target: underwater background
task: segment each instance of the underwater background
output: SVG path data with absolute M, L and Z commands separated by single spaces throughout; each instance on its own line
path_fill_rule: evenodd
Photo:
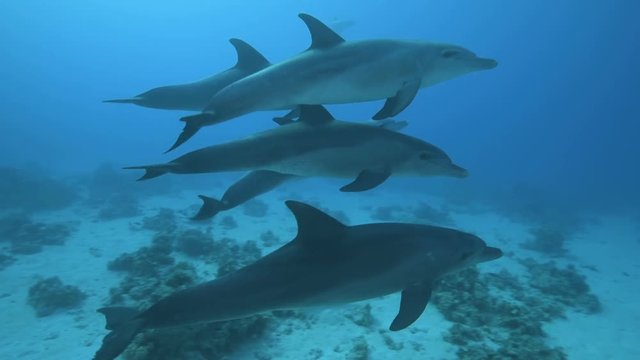
M 556 2 L 372 0 L 368 1 L 307 0 L 241 1 L 22 1 L 0 2 L 0 277 L 3 288 L 0 292 L 0 358 L 41 359 L 91 358 L 105 332 L 103 318 L 94 310 L 108 303 L 130 302 L 141 306 L 173 289 L 211 279 L 223 269 L 235 269 L 271 251 L 295 236 L 294 222 L 282 204 L 286 198 L 313 202 L 354 224 L 384 221 L 427 222 L 471 231 L 506 250 L 507 258 L 444 280 L 435 305 L 414 330 L 398 335 L 385 330 L 397 307 L 397 297 L 313 312 L 285 312 L 220 326 L 170 334 L 171 339 L 190 339 L 169 344 L 158 334 L 147 335 L 124 359 L 451 359 L 525 358 L 535 359 L 631 359 L 640 357 L 632 339 L 640 338 L 639 284 L 640 216 L 640 141 L 640 89 L 639 2 L 630 0 Z M 136 174 L 121 167 L 167 161 L 179 154 L 274 127 L 271 118 L 281 112 L 256 112 L 204 130 L 172 154 L 162 155 L 182 126 L 178 119 L 190 113 L 102 103 L 106 99 L 131 96 L 154 87 L 197 80 L 233 66 L 237 55 L 227 41 L 233 36 L 247 41 L 274 63 L 308 48 L 309 34 L 297 14 L 310 13 L 329 24 L 349 24 L 340 34 L 347 40 L 378 38 L 418 39 L 459 44 L 500 62 L 496 69 L 467 75 L 421 91 L 410 106 L 395 118 L 410 123 L 403 131 L 441 147 L 470 172 L 469 178 L 393 178 L 369 193 L 345 194 L 336 191 L 345 181 L 317 179 L 292 183 L 203 224 L 188 221 L 199 206 L 198 193 L 219 197 L 241 174 L 175 175 L 136 184 Z M 366 121 L 383 105 L 379 102 L 328 106 L 337 119 Z M 152 280 L 174 278 L 175 282 L 162 289 Z

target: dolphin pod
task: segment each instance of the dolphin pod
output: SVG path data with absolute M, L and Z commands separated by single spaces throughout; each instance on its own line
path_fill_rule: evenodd
M 105 102 L 129 103 L 152 108 L 202 111 L 196 115 L 184 117 L 185 127 L 169 152 L 184 143 L 202 127 L 219 123 L 256 111 L 290 109 L 288 114 L 274 119 L 280 126 L 245 138 L 192 151 L 165 163 L 127 167 L 146 171 L 139 180 L 146 180 L 170 173 L 187 174 L 248 171 L 246 175 L 227 190 L 220 201 L 200 194 L 203 204 L 194 220 L 207 219 L 295 179 L 318 176 L 345 178 L 351 181 L 339 189 L 344 192 L 361 192 L 377 187 L 393 175 L 467 177 L 467 171 L 454 163 L 445 151 L 423 140 L 398 132 L 407 123 L 385 120 L 403 111 L 412 101 L 420 89 L 476 71 L 491 69 L 497 65 L 496 60 L 479 57 L 461 46 L 415 41 L 383 40 L 347 41 L 316 18 L 306 14 L 300 14 L 312 37 L 308 50 L 273 65 L 251 46 L 238 39 L 230 40 L 238 55 L 236 66 L 197 82 L 155 88 L 131 98 L 110 100 Z M 269 311 L 334 305 L 364 300 L 401 292 L 400 309 L 388 328 L 392 331 L 404 330 L 419 318 L 429 302 L 435 282 L 444 275 L 470 266 L 500 258 L 503 251 L 489 246 L 475 235 L 443 227 L 397 223 L 381 223 L 347 226 L 312 206 L 290 200 L 285 203 L 296 219 L 298 230 L 296 237 L 284 246 L 233 273 L 169 295 L 144 310 L 131 307 L 108 307 L 97 310 L 105 316 L 107 333 L 93 360 L 113 360 L 123 352 L 136 335 L 149 329 L 237 319 Z M 336 120 L 322 105 L 361 102 L 386 99 L 385 105 L 371 118 L 382 121 L 379 126 Z
M 317 19 L 307 14 L 300 14 L 310 33 L 312 42 L 309 48 L 296 56 L 258 71 L 227 86 L 215 94 L 201 114 L 181 118 L 185 123 L 184 129 L 168 151 L 175 149 L 194 135 L 201 127 L 220 123 L 254 111 L 288 109 L 300 104 L 341 104 L 386 99 L 383 108 L 372 117 L 377 120 L 388 118 L 401 112 L 410 104 L 420 89 L 472 72 L 494 68 L 497 64 L 496 60 L 477 57 L 474 53 L 460 46 L 415 41 L 381 40 L 346 41 L 339 35 Z
M 286 201 L 298 224 L 298 235 L 287 244 L 249 265 L 229 275 L 171 294 L 141 312 L 134 308 L 112 307 L 99 309 L 107 318 L 107 327 L 109 331 L 93 360 L 111 360 L 118 356 L 138 333 L 148 329 L 177 326 L 201 322 L 230 320 L 274 310 L 296 309 L 332 305 L 364 300 L 402 291 L 399 312 L 388 328 L 392 331 L 403 330 L 419 318 L 430 299 L 434 282 L 445 274 L 479 263 L 493 260 L 503 256 L 500 249 L 487 246 L 485 242 L 474 235 L 451 229 L 433 226 L 396 223 L 381 223 L 352 226 L 347 226 L 317 209 L 300 202 Z

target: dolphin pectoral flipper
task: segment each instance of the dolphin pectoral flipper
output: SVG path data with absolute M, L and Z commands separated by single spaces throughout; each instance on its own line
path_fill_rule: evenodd
M 360 173 L 354 181 L 340 188 L 340 191 L 345 192 L 359 192 L 369 190 L 381 184 L 391 175 L 391 171 L 387 169 L 383 170 L 367 170 L 360 171 Z
M 139 313 L 137 310 L 123 307 L 108 307 L 97 310 L 98 312 L 103 313 L 107 320 L 106 328 L 112 331 L 103 338 L 101 347 L 94 356 L 93 360 L 112 360 L 119 356 L 126 348 L 136 335 L 144 327 L 144 320 L 135 318 Z
M 396 331 L 404 329 L 416 321 L 424 311 L 432 293 L 432 286 L 431 282 L 427 282 L 411 286 L 403 290 L 401 296 L 401 302 L 399 312 L 390 326 L 390 331 Z
M 199 129 L 207 124 L 212 124 L 216 123 L 214 114 L 209 113 L 200 113 L 200 114 L 189 116 L 183 117 L 179 120 L 185 122 L 185 126 L 173 145 L 164 153 L 167 153 L 175 149 L 191 138 L 193 136 L 199 131 Z
M 412 102 L 420 88 L 420 79 L 416 79 L 407 82 L 402 86 L 394 96 L 387 99 L 382 109 L 371 118 L 375 120 L 381 120 L 396 115 L 402 111 Z
M 165 174 L 169 172 L 173 167 L 178 166 L 173 163 L 167 163 L 165 164 L 148 165 L 138 166 L 125 167 L 122 169 L 131 170 L 145 170 L 145 174 L 141 177 L 136 180 L 141 181 L 151 179 Z
M 281 126 L 290 124 L 295 122 L 295 120 L 294 119 L 299 117 L 300 115 L 300 109 L 299 107 L 295 107 L 290 111 L 286 114 L 280 117 L 274 117 L 272 120 Z

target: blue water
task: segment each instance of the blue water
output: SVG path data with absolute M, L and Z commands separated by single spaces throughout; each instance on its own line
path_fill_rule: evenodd
M 155 86 L 194 80 L 232 66 L 235 54 L 226 39 L 236 36 L 247 40 L 275 62 L 307 47 L 309 35 L 296 14 L 303 10 L 327 21 L 352 19 L 356 23 L 343 35 L 349 40 L 381 37 L 435 40 L 461 44 L 481 55 L 497 58 L 501 65 L 490 72 L 475 73 L 422 91 L 412 105 L 400 117 L 412 123 L 408 131 L 442 147 L 472 171 L 466 185 L 485 191 L 523 182 L 582 205 L 620 207 L 639 200 L 637 158 L 640 148 L 636 139 L 640 109 L 636 94 L 640 93 L 640 49 L 635 40 L 640 28 L 635 18 L 640 6 L 636 1 L 550 1 L 523 3 L 496 1 L 351 1 L 346 5 L 340 1 L 231 1 L 227 2 L 187 1 L 178 3 L 159 1 L 67 1 L 60 3 L 29 1 L 0 3 L 0 56 L 2 109 L 0 163 L 11 165 L 39 163 L 56 172 L 86 170 L 105 160 L 121 165 L 156 162 L 182 126 L 176 119 L 184 113 L 102 104 L 102 99 L 130 96 Z M 272 126 L 262 113 L 201 131 L 182 151 L 251 133 Z M 333 107 L 339 118 L 366 119 L 376 112 L 381 103 Z
M 470 201 L 518 203 L 517 194 L 550 211 L 565 209 L 601 214 L 639 212 L 640 100 L 640 21 L 640 2 L 631 0 L 597 1 L 479 1 L 361 0 L 186 1 L 49 1 L 25 0 L 0 2 L 0 166 L 24 168 L 38 167 L 58 178 L 92 171 L 105 161 L 118 167 L 167 161 L 178 154 L 274 127 L 269 119 L 278 113 L 255 113 L 204 129 L 172 155 L 161 155 L 182 128 L 179 118 L 189 112 L 148 109 L 131 105 L 105 104 L 101 100 L 132 96 L 154 87 L 196 80 L 223 70 L 235 64 L 235 53 L 226 40 L 234 36 L 248 41 L 274 63 L 305 49 L 310 44 L 307 30 L 296 14 L 304 11 L 330 23 L 347 19 L 355 23 L 341 35 L 349 40 L 376 38 L 421 39 L 459 44 L 482 56 L 498 59 L 499 66 L 493 70 L 474 73 L 422 90 L 410 106 L 396 118 L 410 122 L 406 132 L 444 148 L 457 163 L 470 170 L 471 176 L 463 181 L 447 179 L 392 180 L 384 190 L 400 194 L 405 183 L 431 193 L 459 191 Z M 329 107 L 338 119 L 367 120 L 383 105 L 377 102 Z

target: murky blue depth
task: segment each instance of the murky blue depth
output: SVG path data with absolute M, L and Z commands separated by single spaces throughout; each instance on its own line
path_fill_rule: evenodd
M 455 323 L 454 309 L 446 305 L 461 281 L 522 297 L 526 294 L 545 294 L 545 286 L 535 282 L 519 288 L 513 280 L 556 275 L 577 291 L 563 296 L 585 296 L 574 308 L 563 309 L 561 293 L 541 314 L 566 311 L 603 317 L 602 324 L 622 332 L 608 309 L 616 305 L 597 298 L 601 283 L 635 280 L 640 273 L 637 261 L 630 259 L 638 248 L 640 127 L 640 45 L 640 1 L 507 1 L 336 0 L 212 1 L 22 1 L 0 2 L 0 273 L 9 285 L 3 297 L 23 307 L 24 314 L 12 316 L 0 310 L 0 323 L 29 317 L 41 336 L 57 333 L 50 359 L 93 355 L 106 331 L 96 307 L 124 303 L 145 307 L 154 302 L 125 292 L 117 300 L 109 290 L 122 285 L 125 274 L 131 282 L 169 277 L 166 268 L 136 274 L 128 260 L 112 265 L 119 256 L 151 245 L 153 236 L 170 233 L 175 238 L 192 236 L 181 232 L 188 228 L 216 239 L 215 247 L 200 248 L 201 243 L 173 243 L 149 256 L 165 265 L 194 260 L 193 269 L 181 270 L 176 290 L 216 277 L 216 270 L 201 270 L 213 262 L 217 268 L 237 269 L 278 248 L 295 235 L 294 224 L 282 204 L 287 199 L 307 201 L 352 224 L 386 221 L 425 222 L 471 231 L 506 251 L 506 263 L 444 282 L 442 296 L 432 298 L 445 320 Z M 164 155 L 184 126 L 178 119 L 198 112 L 151 109 L 128 104 L 108 104 L 102 100 L 132 97 L 154 87 L 199 80 L 235 65 L 236 53 L 227 40 L 240 37 L 275 64 L 309 47 L 309 33 L 297 14 L 307 12 L 339 31 L 346 40 L 392 38 L 454 43 L 499 62 L 495 69 L 476 72 L 420 90 L 411 104 L 393 119 L 409 123 L 402 132 L 437 145 L 470 173 L 467 179 L 440 177 L 391 178 L 370 193 L 344 194 L 337 190 L 351 181 L 321 179 L 287 183 L 266 196 L 208 222 L 195 224 L 187 220 L 200 208 L 200 193 L 217 198 L 243 174 L 168 175 L 166 179 L 133 183 L 143 173 L 120 168 L 127 166 L 162 163 L 199 148 L 245 137 L 278 126 L 270 119 L 287 111 L 256 112 L 204 129 L 174 152 Z M 427 333 L 399 339 L 405 350 L 394 350 L 385 337 L 373 341 L 371 334 L 325 345 L 318 354 L 313 347 L 294 355 L 284 342 L 271 348 L 265 345 L 292 314 L 246 324 L 245 333 L 261 328 L 250 345 L 230 345 L 232 358 L 346 358 L 355 359 L 427 356 L 419 337 L 452 347 L 442 353 L 472 359 L 473 343 L 456 344 L 455 336 L 467 339 L 473 335 L 450 332 L 448 337 Z M 59 275 L 64 284 L 78 285 L 82 292 L 65 292 L 66 299 L 82 305 L 71 314 L 36 303 L 31 293 L 35 280 Z M 390 316 L 395 316 L 398 303 L 391 301 L 346 317 L 356 317 L 374 332 L 387 331 Z M 382 101 L 326 106 L 337 119 L 367 122 L 384 105 Z M 85 348 L 70 351 L 56 327 L 72 326 L 73 315 L 83 318 Z M 548 349 L 573 347 L 553 330 L 559 317 L 549 316 L 543 338 Z M 154 349 L 152 337 L 136 342 L 148 355 L 128 355 L 128 359 L 152 359 Z M 615 249 L 609 256 L 619 267 L 598 263 L 588 256 Z M 208 345 L 197 359 L 216 359 L 223 345 Z M 222 238 L 258 241 L 259 247 L 236 248 Z M 45 358 L 47 346 L 23 356 L 27 359 Z M 79 277 L 60 263 L 73 264 L 79 273 L 91 274 L 93 281 Z M 11 340 L 22 354 L 21 345 L 41 340 L 20 337 Z M 594 345 L 594 358 L 616 353 Z M 317 329 L 331 322 L 320 318 L 306 321 Z M 557 353 L 535 353 L 532 358 L 563 358 Z M 520 323 L 507 331 L 514 333 L 538 330 L 523 330 Z M 204 248 L 219 255 L 198 258 Z M 466 323 L 469 328 L 499 325 Z M 487 343 L 502 341 L 483 333 Z M 352 355 L 365 346 L 369 355 Z M 52 280 L 41 286 L 64 287 Z M 83 267 L 95 260 L 101 265 Z M 371 313 L 380 317 L 366 322 Z

